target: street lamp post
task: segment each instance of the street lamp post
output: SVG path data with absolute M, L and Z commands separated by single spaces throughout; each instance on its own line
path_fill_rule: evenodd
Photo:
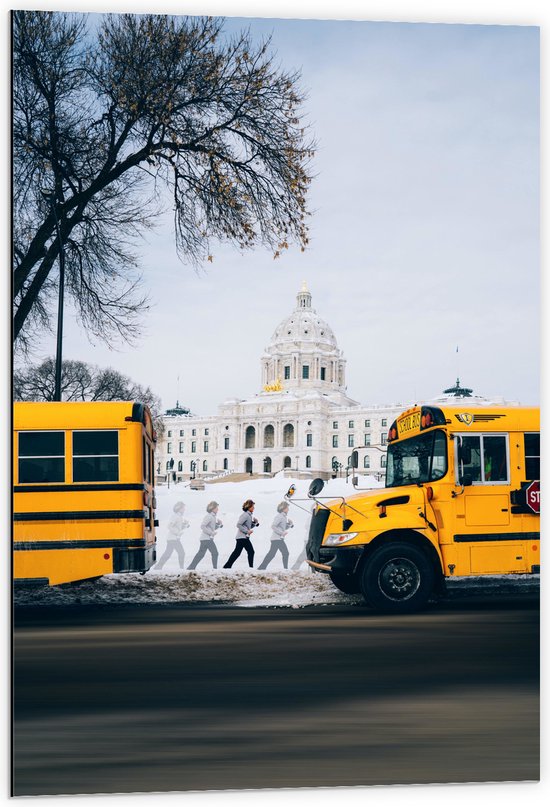
M 170 488 L 170 478 L 172 475 L 172 471 L 174 464 L 174 460 L 175 459 L 171 458 L 168 464 L 167 472 L 167 476 L 168 488 Z
M 50 203 L 54 217 L 57 237 L 59 245 L 59 280 L 58 303 L 57 331 L 56 348 L 55 380 L 54 391 L 54 401 L 61 401 L 62 350 L 63 330 L 64 297 L 65 265 L 64 245 L 61 236 L 59 221 L 57 215 L 55 204 L 54 193 L 42 191 L 42 194 Z

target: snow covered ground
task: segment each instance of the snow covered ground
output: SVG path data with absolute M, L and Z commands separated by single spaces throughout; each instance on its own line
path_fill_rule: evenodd
M 182 537 L 185 554 L 185 569 L 180 569 L 177 556 L 173 554 L 160 571 L 154 567 L 145 575 L 134 574 L 114 575 L 73 586 L 42 588 L 16 588 L 14 598 L 15 606 L 35 605 L 106 604 L 219 603 L 248 607 L 263 606 L 300 608 L 310 605 L 348 603 L 363 603 L 362 596 L 339 593 L 325 575 L 312 572 L 304 561 L 295 569 L 291 569 L 303 551 L 308 532 L 312 501 L 306 498 L 310 480 L 294 480 L 278 475 L 272 478 L 258 479 L 236 483 L 224 482 L 206 485 L 205 491 L 194 491 L 181 484 L 158 487 L 157 492 L 157 511 L 159 520 L 157 557 L 160 558 L 166 546 L 166 525 L 176 502 L 183 501 L 186 506 L 184 516 L 191 524 Z M 251 498 L 256 502 L 255 515 L 261 525 L 253 531 L 252 541 L 255 548 L 254 568 L 259 566 L 270 546 L 271 526 L 277 506 L 292 483 L 297 488 L 288 515 L 295 524 L 285 539 L 290 553 L 289 570 L 285 570 L 279 553 L 266 570 L 249 569 L 244 551 L 231 570 L 221 569 L 235 545 L 236 523 L 246 499 Z M 449 580 L 449 594 L 453 596 L 491 591 L 501 593 L 533 593 L 538 591 L 539 576 L 511 576 Z M 200 527 L 208 503 L 214 499 L 220 504 L 218 515 L 224 526 L 218 531 L 216 541 L 220 553 L 217 571 L 213 570 L 209 552 L 193 572 L 186 570 L 199 546 Z M 328 481 L 321 495 L 333 498 L 354 493 L 354 487 L 343 479 Z M 372 477 L 360 477 L 360 488 L 382 486 Z

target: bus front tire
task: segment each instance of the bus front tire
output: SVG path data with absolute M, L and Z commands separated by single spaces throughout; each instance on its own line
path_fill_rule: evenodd
M 361 592 L 360 582 L 356 576 L 335 573 L 331 573 L 330 578 L 334 586 L 343 593 L 350 594 L 357 594 Z
M 360 580 L 361 592 L 367 603 L 376 610 L 386 613 L 409 613 L 420 610 L 426 606 L 434 590 L 435 580 L 434 569 L 428 557 L 419 547 L 403 542 L 388 543 L 378 548 L 368 560 L 363 569 Z

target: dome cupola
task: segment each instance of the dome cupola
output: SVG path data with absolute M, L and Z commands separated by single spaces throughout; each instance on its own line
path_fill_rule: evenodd
M 320 317 L 312 306 L 312 296 L 304 280 L 301 289 L 297 295 L 295 308 L 275 329 L 271 341 L 262 358 L 262 385 L 265 392 L 276 392 L 292 389 L 304 392 L 311 390 L 336 391 L 343 392 L 345 388 L 345 360 L 338 346 L 333 332 L 329 325 Z

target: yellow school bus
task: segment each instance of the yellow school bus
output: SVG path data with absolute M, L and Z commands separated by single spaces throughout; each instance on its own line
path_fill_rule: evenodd
M 459 576 L 538 573 L 540 569 L 540 460 L 539 409 L 522 407 L 464 406 L 417 406 L 402 413 L 391 426 L 388 433 L 386 488 L 359 492 L 343 499 L 327 501 L 320 497 L 323 481 L 313 480 L 309 495 L 317 504 L 312 518 L 307 546 L 308 562 L 315 570 L 328 574 L 338 588 L 349 593 L 361 592 L 369 605 L 386 612 L 406 612 L 420 608 L 444 589 L 446 578 Z M 357 468 L 359 459 L 355 451 L 351 463 Z
M 139 402 L 17 402 L 13 408 L 13 572 L 15 582 L 63 584 L 121 572 L 146 572 L 156 561 L 154 470 L 155 433 L 149 409 Z

